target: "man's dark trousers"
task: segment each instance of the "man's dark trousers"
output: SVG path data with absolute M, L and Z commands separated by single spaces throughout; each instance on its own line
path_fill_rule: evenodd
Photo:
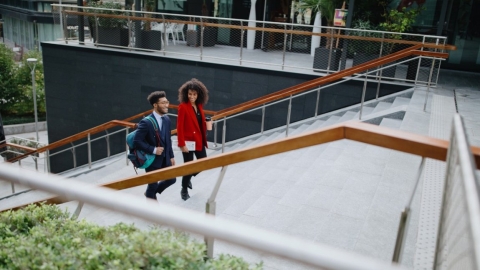
M 161 194 L 165 189 L 172 185 L 176 182 L 176 177 L 172 179 L 166 180 L 148 184 L 146 192 L 146 197 L 154 199 L 157 199 L 156 195 L 157 193 Z M 165 157 L 163 157 L 162 168 L 167 167 L 167 163 Z M 154 169 L 148 170 L 148 168 L 147 167 L 146 172 L 157 170 L 159 169 Z

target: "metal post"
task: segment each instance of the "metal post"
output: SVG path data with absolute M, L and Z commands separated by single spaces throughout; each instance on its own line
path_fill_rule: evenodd
M 226 135 L 226 117 L 224 117 L 224 120 L 222 134 L 222 153 L 224 153 L 225 142 L 226 138 L 225 139 Z
M 264 130 L 265 113 L 265 103 L 262 108 L 262 114 L 261 129 L 261 134 L 263 134 Z
M 217 125 L 217 121 L 215 121 L 214 124 L 214 147 L 217 147 L 217 130 L 218 132 Z
M 59 14 L 60 26 L 62 30 L 63 28 L 63 6 L 60 6 L 59 9 Z M 66 40 L 65 32 L 63 32 L 63 39 Z M 62 0 L 59 0 L 59 4 L 62 5 Z
M 415 92 L 416 88 L 418 82 L 418 78 L 419 72 L 421 66 L 421 62 L 423 58 L 422 59 L 421 55 L 418 61 L 416 73 L 415 77 L 414 86 L 414 90 Z M 422 44 L 425 44 L 425 37 L 424 35 L 422 42 Z M 421 50 L 422 52 L 424 48 L 422 46 Z
M 99 36 L 98 31 L 98 20 L 96 14 L 96 10 L 95 13 L 94 17 L 95 21 L 95 37 L 96 35 L 95 42 L 95 46 L 99 47 L 98 46 L 98 40 Z
M 439 66 L 437 70 L 438 70 L 436 76 L 435 84 L 438 84 L 438 80 L 440 71 L 440 68 L 442 61 L 439 61 Z M 437 45 L 439 44 L 439 40 L 437 37 L 436 44 Z M 443 45 L 447 44 L 446 43 L 446 39 L 444 39 Z M 439 50 L 435 49 L 435 53 L 436 52 Z M 446 50 L 442 50 L 443 53 Z
M 243 21 L 240 21 L 241 30 L 241 34 L 240 51 L 240 65 L 242 65 L 243 49 L 244 32 L 243 25 Z
M 320 94 L 321 88 L 319 88 L 317 92 L 317 97 L 316 101 L 315 114 L 314 116 L 317 117 L 318 113 L 319 104 L 320 98 Z
M 88 159 L 89 169 L 91 169 L 91 136 L 89 132 L 88 134 L 87 140 L 88 152 Z
M 432 58 L 432 64 L 430 70 L 427 86 L 427 90 L 425 98 L 424 106 L 423 110 L 424 112 L 426 111 L 426 107 L 429 93 L 433 71 L 435 61 L 435 57 L 433 60 Z
M 361 120 L 363 109 L 364 101 L 366 92 L 367 82 L 367 73 L 365 73 L 365 79 L 362 93 L 361 106 L 359 114 L 359 120 Z M 368 72 L 368 71 L 369 70 L 365 71 Z
M 49 156 L 50 158 L 49 154 L 49 150 L 47 150 L 45 155 L 46 155 L 45 157 L 47 165 L 47 173 L 50 173 L 51 171 L 50 163 Z
M 77 207 L 71 218 L 71 219 L 75 219 L 73 220 L 77 219 L 82 209 L 84 204 L 83 202 L 79 202 Z
M 383 69 L 378 70 L 380 71 L 377 70 L 377 77 L 378 81 L 377 85 L 376 100 L 378 100 L 379 96 L 380 87 L 382 78 Z M 385 33 L 382 33 L 382 40 L 381 45 L 380 52 L 379 56 L 381 57 L 383 53 L 384 39 L 383 41 Z M 383 64 L 382 66 L 379 67 L 383 67 Z
M 107 157 L 111 157 L 110 156 L 111 153 L 110 148 L 109 133 L 108 130 L 105 130 L 105 131 L 107 134 L 106 138 L 107 148 Z
M 130 51 L 132 47 L 132 22 L 129 15 L 127 15 L 128 27 L 128 43 L 127 47 L 128 47 Z M 130 14 L 128 11 L 127 14 Z
M 65 13 L 60 15 L 64 17 L 63 18 L 64 24 L 62 25 L 64 34 L 64 39 L 66 44 L 68 44 L 68 39 L 67 24 L 68 24 L 67 21 L 67 16 Z
M 72 144 L 72 148 L 71 152 L 72 150 L 73 162 L 74 167 L 75 169 L 77 165 L 76 158 L 76 151 L 75 146 L 72 141 L 71 146 Z
M 78 15 L 78 36 L 79 44 L 84 44 L 84 16 L 82 15 Z M 77 6 L 81 7 L 79 9 L 80 12 L 83 12 L 83 8 L 81 8 L 83 5 L 83 0 L 77 0 Z
M 290 98 L 289 103 L 287 116 L 286 131 L 286 137 L 288 137 L 289 125 L 291 116 L 292 100 L 292 95 L 290 95 Z
M 284 28 L 284 42 L 283 51 L 282 66 L 282 70 L 284 69 L 285 59 L 286 50 L 287 38 L 287 32 L 286 34 L 287 29 L 287 25 L 285 23 Z
M 216 202 L 215 200 L 222 182 L 228 166 L 224 166 L 221 170 L 220 174 L 214 188 L 210 197 L 207 201 L 206 204 L 206 213 L 215 216 L 216 212 Z M 214 238 L 212 237 L 206 237 L 205 235 L 204 240 L 205 242 L 207 247 L 206 254 L 208 258 L 213 258 Z
M 36 139 L 37 143 L 39 142 L 38 125 L 37 103 L 36 98 L 36 90 L 35 71 L 36 65 L 38 60 L 35 58 L 29 58 L 28 57 L 27 62 L 31 69 L 31 70 L 32 90 L 34 110 L 35 128 L 36 135 Z
M 332 29 L 330 29 L 331 33 L 331 38 L 329 54 L 328 62 L 327 67 L 327 73 L 328 75 L 330 70 L 331 64 L 331 59 L 333 51 L 333 34 L 334 30 Z
M 34 158 L 35 168 L 37 172 L 38 170 L 38 164 L 37 157 L 36 156 L 32 156 L 33 160 Z
M 416 175 L 416 182 L 406 206 L 401 214 L 397 235 L 392 261 L 398 263 L 400 260 L 403 253 L 403 244 L 405 241 L 408 229 L 409 222 L 409 216 L 412 202 L 422 174 L 424 168 L 425 162 L 425 157 L 422 157 L 422 160 Z
M 164 33 L 163 38 L 163 43 L 162 50 L 165 57 L 166 53 L 167 52 L 165 52 L 168 39 L 168 36 L 166 32 L 166 24 L 164 15 L 162 13 L 162 18 L 164 31 L 162 32 Z
M 127 143 L 126 145 L 126 164 L 128 167 L 129 163 L 128 155 L 129 153 L 129 148 Z M 129 133 L 129 129 L 127 126 L 126 131 L 126 135 L 127 137 Z
M 203 56 L 203 45 L 204 33 L 203 18 L 200 18 L 200 24 L 201 22 L 200 26 L 201 30 L 200 28 L 201 33 L 199 34 L 201 34 L 200 45 L 200 60 L 202 60 Z

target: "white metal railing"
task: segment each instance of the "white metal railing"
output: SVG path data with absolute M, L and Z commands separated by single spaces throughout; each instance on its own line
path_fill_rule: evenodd
M 461 117 L 457 113 L 454 117 L 447 159 L 445 182 L 437 242 L 434 269 L 442 270 L 447 269 L 477 270 L 480 269 L 480 184 L 476 176 L 476 167 L 465 132 Z
M 63 178 L 55 175 L 40 174 L 32 171 L 26 171 L 8 164 L 0 164 L 0 179 L 14 183 L 28 186 L 32 188 L 63 196 L 69 200 L 75 200 L 136 217 L 152 222 L 169 226 L 190 232 L 225 241 L 251 249 L 271 254 L 323 269 L 337 269 L 396 270 L 405 269 L 397 265 L 383 262 L 360 255 L 320 244 L 314 244 L 308 241 L 280 234 L 246 225 L 240 223 L 174 206 L 169 204 L 158 203 L 125 193 L 118 197 L 118 191 L 86 184 L 71 180 L 67 181 Z
M 226 139 L 226 132 L 227 120 L 233 119 L 246 114 L 261 110 L 261 123 L 259 132 L 263 134 L 265 130 L 265 121 L 266 109 L 271 106 L 284 102 L 289 102 L 286 118 L 285 132 L 285 136 L 288 137 L 289 127 L 291 123 L 292 99 L 300 97 L 316 92 L 317 92 L 315 107 L 315 111 L 311 113 L 313 118 L 318 116 L 320 100 L 320 93 L 322 89 L 341 84 L 351 80 L 360 79 L 363 77 L 364 83 L 362 90 L 362 96 L 359 102 L 360 108 L 358 119 L 362 121 L 362 114 L 365 100 L 367 85 L 369 83 L 373 83 L 377 85 L 376 100 L 378 100 L 380 91 L 380 86 L 383 82 L 381 76 L 374 75 L 380 73 L 384 70 L 405 63 L 419 59 L 425 58 L 432 59 L 432 66 L 431 71 L 433 68 L 433 63 L 436 61 L 441 61 L 445 59 L 417 56 L 410 59 L 404 60 L 371 70 L 369 70 L 361 74 L 356 74 L 352 76 L 343 78 L 342 80 L 315 88 L 277 101 L 270 102 L 254 108 L 231 115 L 218 120 L 215 120 L 213 124 L 214 128 L 214 145 L 217 146 L 217 137 L 218 123 L 222 123 L 222 139 L 221 137 L 222 153 L 225 149 Z M 428 94 L 430 90 L 432 77 L 432 73 L 430 73 L 426 89 L 427 93 L 424 102 L 424 112 L 425 110 L 428 99 Z M 415 89 L 417 86 L 417 79 L 414 82 Z M 415 76 L 418 77 L 418 72 Z
M 393 52 L 392 47 L 404 49 L 410 46 L 407 42 L 432 43 L 442 45 L 446 45 L 446 37 L 349 28 L 319 26 L 320 32 L 332 35 L 320 38 L 331 42 L 325 46 L 329 49 L 327 59 L 317 66 L 311 51 L 311 35 L 302 34 L 301 30 L 310 33 L 315 29 L 312 25 L 263 21 L 254 21 L 225 18 L 126 10 L 119 10 L 94 7 L 79 7 L 75 5 L 63 5 L 53 4 L 55 16 L 55 23 L 61 24 L 64 35 L 63 40 L 67 43 L 76 42 L 84 45 L 105 46 L 115 48 L 128 49 L 132 51 L 156 52 L 160 55 L 166 56 L 196 58 L 201 61 L 212 60 L 234 64 L 260 66 L 272 69 L 289 69 L 303 72 L 308 71 L 315 71 L 329 74 L 372 59 L 387 55 Z M 102 35 L 106 33 L 99 34 L 99 17 L 104 21 L 109 19 L 101 15 L 106 12 L 125 15 L 129 19 L 124 19 L 122 26 L 125 30 L 125 39 L 129 40 L 123 44 L 111 44 L 102 40 Z M 95 33 L 92 37 L 93 41 L 80 42 L 77 37 L 68 34 L 68 26 L 78 26 L 78 19 L 76 15 L 65 13 L 69 10 L 82 10 L 94 15 L 82 17 L 87 21 L 93 18 L 93 25 L 84 25 Z M 172 42 L 179 39 L 175 45 L 169 43 L 168 24 L 187 24 L 195 22 L 199 27 L 194 30 L 176 29 L 186 37 L 189 31 L 200 31 L 201 41 L 189 47 L 188 40 L 180 42 L 180 38 L 172 34 Z M 145 39 L 141 31 L 146 22 L 141 20 L 146 14 L 151 19 L 155 19 L 163 26 L 150 32 L 161 31 L 161 36 L 154 47 L 146 49 L 140 41 Z M 261 30 L 255 30 L 262 32 L 261 43 L 261 48 L 250 48 L 244 46 L 248 30 L 249 22 L 254 22 Z M 416 67 L 422 75 L 418 81 L 426 84 L 430 69 L 430 62 L 419 61 Z M 378 41 L 353 40 L 340 38 L 341 43 L 333 42 L 336 34 L 347 36 L 378 38 Z M 413 79 L 393 75 L 393 78 L 384 74 L 374 74 L 394 83 L 399 81 L 407 83 L 413 83 Z M 439 62 L 432 64 L 436 67 L 432 77 L 431 84 L 436 85 L 440 68 Z M 215 28 L 223 33 L 205 31 L 204 23 L 216 23 Z M 218 39 L 218 35 L 229 40 L 228 42 Z M 341 54 L 340 58 L 333 51 L 337 49 Z M 233 49 L 222 55 L 227 48 Z M 218 50 L 213 46 L 224 46 Z M 210 40 L 204 45 L 204 38 Z M 231 26 L 240 27 L 232 30 Z M 299 49 L 294 45 L 302 45 Z M 278 32 L 268 32 L 273 29 Z M 367 50 L 372 52 L 367 56 Z M 179 23 L 168 22 L 173 20 Z M 110 18 L 118 21 L 118 18 Z

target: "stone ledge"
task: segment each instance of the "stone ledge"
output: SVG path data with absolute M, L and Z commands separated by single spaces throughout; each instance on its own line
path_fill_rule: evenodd
M 35 132 L 35 124 L 34 122 L 32 123 L 28 123 L 12 125 L 7 125 L 3 126 L 4 131 L 6 135 L 10 135 L 26 133 Z M 42 122 L 38 122 L 38 131 L 43 131 L 47 129 L 47 125 L 46 121 L 40 121 Z

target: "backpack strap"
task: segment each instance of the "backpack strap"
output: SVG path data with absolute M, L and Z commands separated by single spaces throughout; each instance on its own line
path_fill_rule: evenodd
M 152 124 L 154 128 L 156 136 L 157 146 L 161 146 L 160 139 L 159 131 L 158 130 L 158 126 L 156 120 L 155 120 L 150 116 L 152 115 L 150 115 L 146 117 Z

